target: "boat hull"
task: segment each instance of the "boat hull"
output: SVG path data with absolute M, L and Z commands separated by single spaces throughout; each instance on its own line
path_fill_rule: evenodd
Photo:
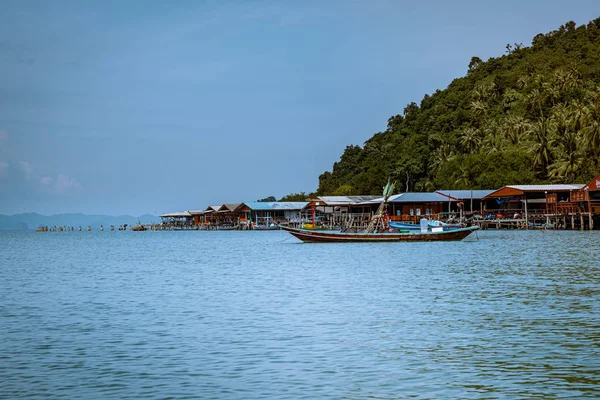
M 476 226 L 446 231 L 422 233 L 417 233 L 413 232 L 407 233 L 390 233 L 386 232 L 376 233 L 351 233 L 331 231 L 315 231 L 281 226 L 281 229 L 285 230 L 303 242 L 418 242 L 441 241 L 458 241 L 462 240 L 480 228 Z
M 281 228 L 278 226 L 256 226 L 252 228 L 252 230 L 261 231 L 277 230 Z

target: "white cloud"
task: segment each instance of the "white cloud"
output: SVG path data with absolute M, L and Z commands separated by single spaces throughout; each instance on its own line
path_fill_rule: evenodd
M 73 189 L 81 187 L 81 185 L 76 179 L 64 174 L 59 174 L 55 177 L 51 176 L 44 176 L 39 178 L 39 182 L 48 193 L 61 194 Z
M 7 173 L 9 165 L 7 162 L 1 161 L 0 162 L 0 179 L 6 178 L 8 174 Z
M 53 178 L 48 176 L 43 176 L 45 177 L 41 177 L 39 180 L 42 185 L 51 185 L 54 183 L 54 179 Z
M 31 175 L 33 171 L 33 167 L 31 163 L 24 161 L 20 161 L 19 164 L 25 175 L 26 179 L 30 179 Z
M 62 193 L 67 190 L 72 188 L 76 188 L 81 186 L 77 180 L 73 178 L 63 174 L 58 174 L 55 185 L 55 188 L 57 192 Z

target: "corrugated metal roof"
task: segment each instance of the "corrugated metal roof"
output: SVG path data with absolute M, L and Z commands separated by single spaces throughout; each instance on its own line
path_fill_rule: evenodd
M 177 212 L 164 214 L 159 217 L 163 218 L 161 217 L 168 218 L 174 218 L 191 217 L 191 216 L 190 212 L 186 211 L 182 212 Z
M 348 205 L 355 204 L 363 202 L 370 201 L 377 198 L 379 196 L 367 195 L 360 196 L 319 196 L 318 200 L 322 201 L 329 205 Z
M 476 199 L 481 199 L 497 190 L 439 190 L 435 192 L 460 200 L 471 199 L 471 198 Z
M 408 192 L 410 193 L 405 193 L 393 195 L 388 198 L 388 203 L 408 203 L 431 202 L 448 202 L 449 198 L 438 193 L 434 192 Z M 380 197 L 364 202 L 358 204 L 364 204 L 364 205 L 381 203 L 383 201 L 383 197 Z
M 507 187 L 523 191 L 560 191 L 579 190 L 583 188 L 586 184 L 548 184 L 546 185 L 510 185 L 505 187 Z
M 219 210 L 221 206 L 220 205 L 214 206 L 216 205 L 209 205 L 206 209 L 206 211 L 215 211 L 215 212 Z
M 240 203 L 225 203 L 227 204 L 223 204 L 220 209 L 221 211 L 226 210 L 233 212 L 234 211 L 242 204 Z
M 540 185 L 512 185 L 506 186 L 493 192 L 484 198 L 485 199 L 490 198 L 518 196 L 524 193 L 531 192 L 565 192 L 581 190 L 585 185 L 583 184 L 544 184 Z
M 387 202 L 394 203 L 402 203 L 425 202 L 448 202 L 448 197 L 447 197 L 435 192 L 410 192 L 397 195 L 391 196 Z
M 376 198 L 380 197 L 381 196 L 369 195 L 361 195 L 359 196 L 348 196 L 350 199 L 356 203 L 358 203 L 366 201 L 370 201 Z
M 301 210 L 309 204 L 308 202 L 246 202 L 242 204 L 244 204 L 253 210 Z
M 320 196 L 316 199 L 319 201 L 325 202 L 325 203 L 334 205 L 335 204 L 351 204 L 352 200 L 347 196 Z
M 205 210 L 189 210 L 188 212 L 192 215 L 201 215 L 205 213 Z

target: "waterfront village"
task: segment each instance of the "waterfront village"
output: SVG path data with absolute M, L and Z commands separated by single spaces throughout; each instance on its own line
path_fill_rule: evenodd
M 421 218 L 433 219 L 449 223 L 461 223 L 469 225 L 477 225 L 482 229 L 573 229 L 588 230 L 600 228 L 600 174 L 588 184 L 509 185 L 496 190 L 440 190 L 433 192 L 412 192 L 391 195 L 386 203 L 386 215 L 389 220 L 418 223 Z M 161 215 L 161 223 L 146 226 L 140 229 L 161 230 L 264 230 L 277 229 L 279 224 L 298 227 L 360 229 L 367 225 L 383 200 L 381 196 L 364 195 L 360 196 L 317 196 L 306 202 L 247 202 L 210 205 L 203 209 L 172 212 Z

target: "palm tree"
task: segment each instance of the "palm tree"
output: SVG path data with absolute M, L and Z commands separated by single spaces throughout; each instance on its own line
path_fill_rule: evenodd
M 431 160 L 430 169 L 431 174 L 434 175 L 436 174 L 443 163 L 450 160 L 454 157 L 454 152 L 452 148 L 449 143 L 443 143 L 438 149 L 433 152 Z
M 529 83 L 531 79 L 530 75 L 524 75 L 520 77 L 519 76 L 517 83 L 517 85 L 519 89 L 523 89 L 526 88 Z
M 571 125 L 572 129 L 576 132 L 580 132 L 587 122 L 590 114 L 588 109 L 585 104 L 578 100 L 574 100 L 569 108 L 570 117 Z
M 471 108 L 476 116 L 476 117 L 480 119 L 484 117 L 487 109 L 486 105 L 483 101 L 479 100 L 478 100 L 471 102 Z
M 533 113 L 533 110 L 534 112 L 536 105 L 539 111 L 539 117 L 544 118 L 543 112 L 542 105 L 544 101 L 544 95 L 542 91 L 541 91 L 537 88 L 535 88 L 529 93 L 528 98 L 530 102 L 529 106 Z
M 478 150 L 481 143 L 481 137 L 479 129 L 469 127 L 462 132 L 459 140 L 462 147 L 466 153 L 473 153 Z
M 509 143 L 513 145 L 518 145 L 529 129 L 529 122 L 524 118 L 520 116 L 511 116 L 505 120 L 504 127 L 506 134 L 506 138 Z
M 579 77 L 575 70 L 563 68 L 558 68 L 554 73 L 554 83 L 557 85 L 560 92 L 564 92 L 565 90 L 578 87 L 579 83 Z
M 473 99 L 476 101 L 480 101 L 485 102 L 491 98 L 495 96 L 496 86 L 494 82 L 479 82 L 475 87 L 472 92 Z
M 597 154 L 600 150 L 600 123 L 597 117 L 591 120 L 582 130 L 583 134 L 583 138 L 586 148 L 591 152 Z
M 530 149 L 533 154 L 534 167 L 540 170 L 541 173 L 544 178 L 547 176 L 547 167 L 552 163 L 552 145 L 554 137 L 554 127 L 552 121 L 544 118 L 539 118 L 538 121 L 532 124 L 530 132 L 533 140 L 533 144 Z
M 570 153 L 561 155 L 554 163 L 549 166 L 549 177 L 553 180 L 559 182 L 570 181 L 576 179 L 585 161 L 585 157 L 580 153 Z
M 554 124 L 557 136 L 561 136 L 566 134 L 570 130 L 571 124 L 571 115 L 568 108 L 563 103 L 556 105 L 552 110 L 552 114 L 551 119 Z
M 595 110 L 600 110 L 600 86 L 596 85 L 594 89 L 590 91 L 590 102 L 592 106 L 593 106 Z
M 556 101 L 560 99 L 561 94 L 560 90 L 557 86 L 549 84 L 548 86 L 547 84 L 546 90 L 548 97 L 552 99 L 552 106 L 556 105 Z
M 559 180 L 571 180 L 576 178 L 579 171 L 584 164 L 585 156 L 581 150 L 580 142 L 580 138 L 574 131 L 566 131 L 564 135 L 559 136 L 555 138 L 554 142 L 556 145 L 555 156 L 555 160 L 549 167 L 549 176 L 554 179 Z
M 469 170 L 465 166 L 461 164 L 458 170 L 452 175 L 456 178 L 454 182 L 454 188 L 459 189 L 466 189 L 470 187 L 471 182 Z
M 431 192 L 435 190 L 435 186 L 433 182 L 429 179 L 428 178 L 424 178 L 415 184 L 415 189 L 416 191 L 425 192 Z
M 502 151 L 505 146 L 505 138 L 501 128 L 496 121 L 490 121 L 484 128 L 484 137 L 483 141 L 482 146 L 486 154 L 490 154 L 496 152 Z

